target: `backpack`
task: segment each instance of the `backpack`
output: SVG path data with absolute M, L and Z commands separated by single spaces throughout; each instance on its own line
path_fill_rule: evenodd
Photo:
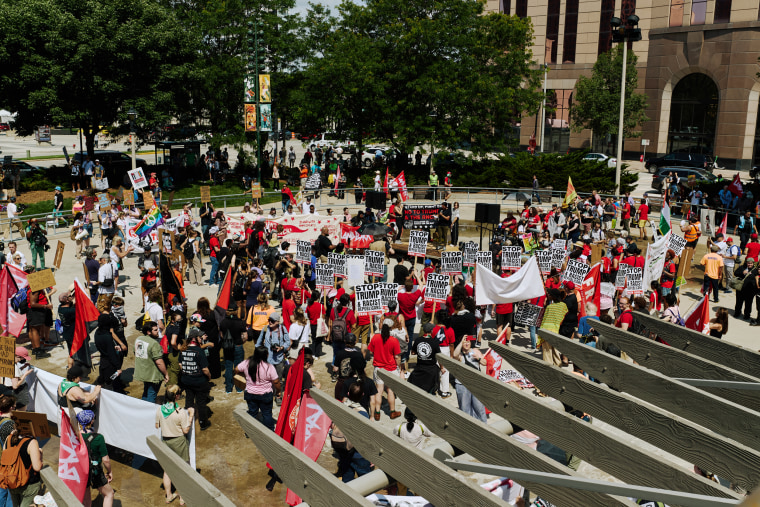
M 183 254 L 186 260 L 193 260 L 195 256 L 194 250 L 192 244 L 189 242 L 187 242 L 184 247 L 183 250 Z
M 150 316 L 148 312 L 146 310 L 145 314 L 138 318 L 135 322 L 135 326 L 137 330 L 137 331 L 142 332 L 143 327 L 146 323 L 150 322 Z
M 235 282 L 234 289 L 240 291 L 244 290 L 245 286 L 247 282 L 247 276 L 237 276 Z
M 266 267 L 270 269 L 274 269 L 275 262 L 278 255 L 279 251 L 277 247 L 270 247 L 272 246 L 266 248 L 263 255 L 263 260 Z
M 335 318 L 333 318 L 331 328 L 331 339 L 336 342 L 343 342 L 347 333 L 347 326 L 346 317 L 349 310 L 346 308 L 344 313 L 341 316 L 338 310 L 335 310 Z
M 97 459 L 93 459 L 93 456 L 91 448 L 91 444 L 97 434 L 95 433 L 86 433 L 88 434 L 83 434 L 83 438 L 87 447 L 89 464 L 89 475 L 90 479 L 96 478 L 101 473 L 102 469 L 102 463 L 98 463 Z
M 28 299 L 28 295 L 27 288 L 21 288 L 11 299 L 11 306 L 13 310 L 17 313 L 22 314 L 26 314 L 29 308 Z
M 10 446 L 11 436 L 9 436 L 5 443 L 5 447 L 0 458 L 0 487 L 7 489 L 13 489 L 25 486 L 29 481 L 31 473 L 31 462 L 29 467 L 24 467 L 23 462 L 20 456 L 21 447 L 26 443 L 32 439 L 23 437 L 15 446 Z

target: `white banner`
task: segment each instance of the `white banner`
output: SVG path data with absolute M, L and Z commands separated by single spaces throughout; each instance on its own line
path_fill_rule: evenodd
M 307 215 L 297 215 L 289 217 L 281 217 L 271 220 L 266 220 L 266 228 L 271 231 L 276 231 L 278 225 L 283 225 L 283 232 L 278 234 L 280 241 L 286 241 L 293 246 L 297 240 L 306 240 L 313 244 L 320 234 L 322 227 L 328 227 L 328 236 L 333 244 L 338 244 L 340 241 L 340 225 L 342 217 L 333 216 Z
M 571 281 L 578 286 L 582 285 L 585 278 L 591 268 L 587 264 L 574 260 L 569 260 L 562 276 L 562 281 Z
M 424 296 L 425 301 L 431 301 L 439 303 L 444 303 L 449 293 L 449 276 L 447 275 L 435 273 L 429 273 L 427 277 Z
M 384 252 L 367 249 L 364 253 L 364 271 L 366 275 L 382 277 L 384 273 L 384 266 L 385 256 Z
M 682 237 L 675 234 L 671 230 L 669 237 L 668 248 L 674 250 L 676 256 L 680 256 L 682 252 L 686 245 L 686 240 Z
M 345 255 L 345 273 L 346 275 L 343 287 L 348 288 L 363 284 L 365 279 L 364 266 L 364 256 L 360 255 Z
M 517 246 L 502 246 L 502 258 L 501 265 L 502 271 L 511 270 L 516 270 L 520 269 L 521 265 L 521 247 Z
M 463 257 L 463 266 L 467 267 L 471 267 L 475 265 L 477 253 L 478 253 L 478 245 L 474 242 L 470 241 L 470 242 L 464 244 Z
M 485 267 L 490 271 L 494 270 L 493 269 L 493 265 L 492 252 L 490 251 L 477 251 L 476 263 L 481 265 Z
M 379 284 L 374 283 L 372 284 L 361 284 L 355 286 L 355 309 L 357 315 L 377 315 L 382 314 L 382 300 Z
M 296 245 L 296 249 L 295 262 L 302 264 L 311 264 L 311 244 L 309 241 L 301 240 L 297 240 Z
M 410 256 L 421 257 L 425 257 L 426 255 L 429 238 L 429 233 L 425 230 L 410 230 L 409 235 L 408 253 Z
M 160 429 L 155 428 L 156 411 L 160 405 L 102 389 L 96 409 L 96 431 L 103 435 L 107 444 L 150 459 L 156 459 L 146 442 L 146 438 L 151 435 L 160 436 Z M 30 402 L 27 410 L 46 414 L 49 421 L 60 424 L 60 408 L 58 404 L 57 389 L 63 378 L 46 371 L 35 368 L 26 380 L 30 387 Z M 192 428 L 190 434 L 190 465 L 195 469 L 195 436 Z M 90 391 L 94 386 L 84 383 L 79 383 L 83 390 Z
M 651 286 L 651 281 L 659 281 L 664 267 L 665 259 L 669 243 L 669 237 L 673 233 L 669 233 L 664 236 L 659 238 L 655 242 L 648 245 L 645 261 L 643 285 L 643 289 L 646 290 Z
M 480 265 L 476 265 L 476 272 L 475 297 L 477 305 L 515 303 L 545 295 L 545 291 L 538 265 L 535 257 L 530 257 L 525 264 L 518 271 L 508 278 L 502 278 Z
M 454 275 L 462 274 L 462 251 L 447 252 L 441 252 L 441 274 L 453 276 Z

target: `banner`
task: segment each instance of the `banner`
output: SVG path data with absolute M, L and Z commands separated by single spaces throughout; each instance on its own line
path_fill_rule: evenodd
M 271 102 L 272 98 L 271 91 L 271 80 L 269 74 L 259 74 L 259 102 Z
M 85 492 L 89 493 L 88 483 L 89 475 L 89 456 L 87 447 L 81 435 L 75 432 L 68 415 L 62 407 L 60 413 L 61 424 L 59 429 L 60 439 L 58 470 L 58 476 L 71 491 L 80 501 L 84 500 Z
M 271 104 L 259 104 L 260 124 L 260 128 L 262 132 L 268 132 L 272 131 L 272 121 Z
M 542 274 L 549 274 L 551 270 L 552 264 L 552 249 L 548 250 L 535 250 L 534 253 L 537 259 Z
M 562 281 L 572 281 L 576 285 L 580 286 L 583 282 L 590 268 L 587 264 L 574 260 L 569 260 L 562 276 Z
M 670 233 L 657 239 L 655 242 L 648 245 L 645 259 L 645 263 L 643 283 L 643 289 L 646 290 L 651 287 L 651 281 L 659 281 L 664 267 L 666 254 L 668 249 Z
M 17 337 L 23 332 L 27 321 L 27 315 L 18 313 L 14 311 L 11 305 L 11 298 L 20 290 L 25 289 L 28 285 L 27 278 L 27 274 L 23 271 L 7 263 L 6 263 L 0 274 L 0 325 L 6 333 Z
M 573 185 L 570 177 L 568 177 L 568 182 L 567 186 L 566 195 L 561 206 L 563 208 L 567 208 L 574 203 L 575 199 L 577 198 L 577 194 Z
M 299 409 L 294 442 L 294 447 L 302 452 L 310 459 L 316 462 L 325 444 L 326 438 L 331 426 L 331 421 L 318 404 L 310 395 L 308 391 L 303 394 Z M 289 489 L 287 489 L 286 502 L 291 506 L 300 504 L 303 501 L 294 492 Z
M 320 171 L 316 171 L 311 175 L 307 178 L 304 189 L 308 191 L 311 190 L 311 191 L 318 190 L 321 186 L 321 175 Z
M 399 289 L 399 285 L 392 283 L 377 283 L 380 289 L 382 308 L 385 313 L 389 310 L 388 303 L 391 301 L 397 301 Z
M 631 295 L 642 294 L 644 291 L 644 268 L 634 267 L 629 266 L 626 270 L 626 291 Z
M 462 251 L 443 251 L 441 254 L 441 266 L 440 270 L 441 274 L 450 276 L 457 275 L 462 273 Z
M 135 168 L 137 169 L 127 171 L 134 190 L 137 190 L 149 186 L 149 184 L 145 176 L 142 168 Z
M 430 229 L 435 227 L 437 223 L 438 215 L 441 209 L 441 205 L 404 205 L 404 228 L 409 229 Z
M 478 251 L 476 258 L 476 263 L 482 265 L 490 271 L 494 270 L 493 269 L 492 251 Z
M 246 132 L 257 132 L 257 121 L 256 104 L 250 104 L 246 103 L 244 106 L 244 126 Z
M 475 297 L 477 305 L 516 303 L 522 301 L 544 296 L 545 290 L 536 259 L 535 257 L 530 257 L 525 264 L 518 271 L 508 278 L 503 278 L 480 265 L 476 265 L 476 272 Z
M 382 277 L 384 274 L 384 266 L 385 256 L 384 252 L 369 250 L 369 249 L 364 252 L 364 274 L 368 276 L 373 276 Z
M 355 292 L 355 311 L 357 316 L 369 315 L 369 316 L 382 314 L 382 301 L 379 284 L 375 283 L 370 284 L 362 284 L 354 286 Z
M 408 253 L 410 256 L 419 257 L 426 257 L 427 247 L 429 238 L 429 234 L 427 231 L 417 230 L 411 230 L 409 234 Z
M 539 327 L 541 322 L 541 318 L 543 311 L 543 307 L 531 304 L 527 302 L 518 302 L 514 308 L 514 323 L 526 326 L 534 326 Z
M 670 236 L 668 238 L 668 249 L 672 249 L 675 252 L 676 256 L 680 256 L 687 243 L 684 238 L 675 234 L 671 232 Z
M 711 209 L 707 209 L 703 207 L 700 210 L 700 220 L 701 224 L 702 234 L 708 236 L 713 236 L 715 233 L 715 210 Z
M 521 255 L 522 251 L 520 246 L 502 246 L 502 256 L 501 267 L 502 271 L 513 270 L 518 270 L 521 266 Z
M 630 267 L 626 264 L 621 263 L 615 279 L 614 286 L 615 290 L 621 290 L 625 289 L 627 268 Z
M 332 271 L 335 278 L 346 278 L 346 256 L 341 254 L 330 252 L 328 255 L 328 265 Z
M 266 228 L 270 231 L 276 231 L 278 225 L 283 225 L 283 231 L 281 236 L 278 232 L 279 241 L 285 241 L 294 246 L 298 239 L 308 241 L 313 244 L 319 236 L 323 227 L 328 227 L 328 236 L 333 244 L 337 244 L 341 239 L 341 223 L 342 217 L 334 216 L 306 215 L 296 215 L 288 217 L 285 216 L 266 221 Z
M 474 267 L 477 257 L 478 249 L 478 245 L 474 242 L 471 241 L 464 244 L 464 248 L 462 254 L 462 260 L 463 266 L 468 267 Z
M 296 249 L 295 262 L 302 264 L 311 264 L 311 244 L 309 241 L 301 240 L 297 240 L 296 245 Z
M 449 293 L 449 278 L 447 275 L 435 273 L 429 273 L 427 277 L 424 295 L 425 301 L 430 301 L 438 303 L 445 303 Z
M 340 224 L 340 240 L 347 248 L 358 249 L 368 248 L 374 239 L 372 235 L 360 235 L 358 232 L 359 226 L 352 226 L 349 224 L 342 222 Z
M 396 183 L 399 190 L 399 194 L 401 198 L 401 202 L 406 202 L 408 199 L 408 194 L 404 171 L 401 172 L 394 180 Z
M 316 288 L 323 291 L 330 289 L 334 287 L 334 279 L 332 267 L 325 263 L 317 263 L 315 266 Z

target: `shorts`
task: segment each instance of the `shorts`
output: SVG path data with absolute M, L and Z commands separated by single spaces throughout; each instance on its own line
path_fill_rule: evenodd
M 638 223 L 638 227 L 643 230 L 648 223 L 646 220 L 639 220 Z
M 370 338 L 370 325 L 368 324 L 366 325 L 359 325 L 355 327 L 354 333 L 357 338 L 357 343 L 360 343 L 362 345 L 368 345 Z
M 104 486 L 108 484 L 108 481 L 104 473 L 102 465 L 97 466 L 97 470 L 93 469 L 91 464 L 88 482 L 89 487 L 97 489 Z
M 385 370 L 381 368 L 377 367 L 375 367 L 373 373 L 373 379 L 376 384 L 384 384 L 383 380 L 379 377 L 378 372 L 378 371 L 382 369 L 383 370 L 387 373 L 391 375 L 395 375 L 398 376 L 400 375 L 400 371 L 397 367 L 394 371 Z
M 496 313 L 496 319 L 497 327 L 501 327 L 502 329 L 506 326 L 513 327 L 513 313 L 500 314 Z

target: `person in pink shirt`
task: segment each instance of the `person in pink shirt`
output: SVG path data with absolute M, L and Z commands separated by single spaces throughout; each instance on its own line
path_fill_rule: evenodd
M 238 372 L 244 375 L 246 379 L 246 385 L 244 398 L 248 406 L 248 414 L 255 418 L 261 410 L 263 424 L 273 432 L 275 427 L 275 421 L 272 415 L 273 404 L 276 388 L 278 398 L 283 389 L 274 366 L 267 362 L 269 352 L 266 347 L 260 346 L 255 349 L 253 354 L 250 358 L 239 363 L 236 368 Z

